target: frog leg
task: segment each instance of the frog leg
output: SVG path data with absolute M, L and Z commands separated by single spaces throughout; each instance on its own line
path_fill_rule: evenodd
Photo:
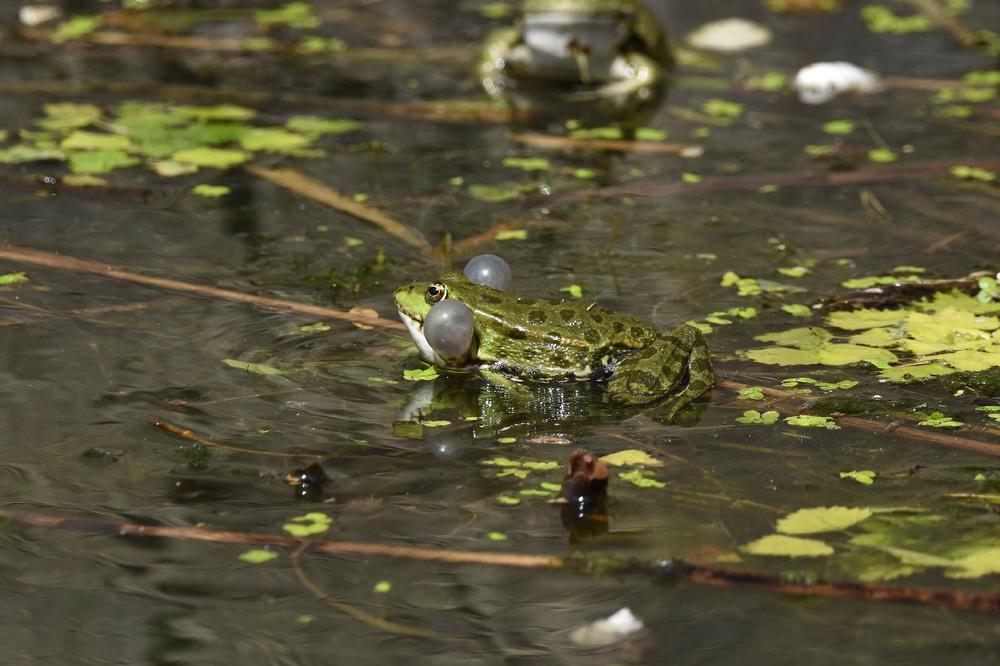
M 687 325 L 683 325 L 662 335 L 647 347 L 625 358 L 614 370 L 608 385 L 608 391 L 615 402 L 633 405 L 646 404 L 666 397 L 687 379 L 680 391 L 670 397 L 671 411 L 676 411 L 706 391 L 713 384 L 713 377 L 709 347 L 699 330 Z

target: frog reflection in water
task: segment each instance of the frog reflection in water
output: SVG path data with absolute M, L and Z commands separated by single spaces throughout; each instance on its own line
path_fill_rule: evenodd
M 502 385 L 512 379 L 535 381 L 588 380 L 602 382 L 614 403 L 639 406 L 663 400 L 666 413 L 671 416 L 709 388 L 713 380 L 709 348 L 700 332 L 686 324 L 663 334 L 631 317 L 581 302 L 522 299 L 484 285 L 472 283 L 462 273 L 449 272 L 432 282 L 416 282 L 395 291 L 395 304 L 424 360 L 444 368 L 479 368 L 486 377 Z M 467 349 L 453 357 L 445 358 L 429 344 L 424 333 L 424 320 L 433 305 L 450 299 L 466 305 L 472 313 L 473 335 Z
M 582 96 L 597 98 L 625 97 L 642 93 L 647 97 L 662 83 L 664 72 L 672 62 L 668 41 L 655 16 L 640 0 L 526 0 L 522 18 L 515 26 L 495 31 L 485 42 L 478 66 L 481 83 L 489 94 L 499 94 L 520 82 L 551 82 L 591 87 L 590 91 L 577 92 Z

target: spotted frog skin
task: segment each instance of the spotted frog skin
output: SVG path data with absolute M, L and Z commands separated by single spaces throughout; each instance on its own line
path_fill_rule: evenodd
M 611 399 L 620 404 L 641 405 L 667 398 L 679 409 L 709 388 L 713 380 L 709 348 L 699 330 L 684 325 L 662 334 L 632 317 L 582 302 L 523 299 L 470 281 L 461 273 L 449 272 L 432 282 L 418 282 L 399 288 L 394 295 L 396 306 L 424 360 L 444 368 L 475 368 L 520 379 L 541 381 L 586 380 L 604 382 Z M 458 358 L 443 358 L 429 346 L 423 332 L 423 320 L 433 304 L 443 299 L 452 299 L 467 305 L 473 314 L 474 337 L 468 351 Z
M 519 82 L 550 82 L 594 86 L 594 96 L 608 98 L 658 86 L 673 61 L 668 41 L 654 14 L 639 0 L 526 0 L 521 17 L 513 26 L 494 31 L 485 42 L 478 64 L 480 82 L 489 94 L 501 94 L 509 87 L 517 87 Z

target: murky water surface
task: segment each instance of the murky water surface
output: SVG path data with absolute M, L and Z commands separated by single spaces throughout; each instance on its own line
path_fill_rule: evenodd
M 535 409 L 516 408 L 476 377 L 445 377 L 432 384 L 403 381 L 402 370 L 420 367 L 411 344 L 398 329 L 364 330 L 333 320 L 328 331 L 302 333 L 310 318 L 88 274 L 0 260 L 0 274 L 25 270 L 31 281 L 0 289 L 0 472 L 6 509 L 39 514 L 278 535 L 290 518 L 321 511 L 334 520 L 325 538 L 389 545 L 562 556 L 603 553 L 646 560 L 671 558 L 813 580 L 857 581 L 860 567 L 848 539 L 834 535 L 838 557 L 789 559 L 740 555 L 740 546 L 772 532 L 775 519 L 806 506 L 910 507 L 937 516 L 949 526 L 923 530 L 913 544 L 973 534 L 981 545 L 1000 539 L 996 514 L 983 503 L 948 502 L 943 493 L 976 492 L 973 475 L 998 473 L 996 458 L 884 433 L 736 424 L 735 418 L 754 405 L 716 388 L 696 425 L 664 425 L 645 415 L 603 408 L 599 391 L 576 387 L 538 388 Z M 232 91 L 231 103 L 246 105 L 249 91 L 268 91 L 274 99 L 249 103 L 272 125 L 298 113 L 359 118 L 364 129 L 322 141 L 325 158 L 262 157 L 256 163 L 294 168 L 350 196 L 357 193 L 437 244 L 448 232 L 458 244 L 503 224 L 528 231 L 526 240 L 483 241 L 455 260 L 486 250 L 503 255 L 513 267 L 517 294 L 553 298 L 574 283 L 591 299 L 664 328 L 735 307 L 756 306 L 760 316 L 717 328 L 710 338 L 718 371 L 746 384 L 769 386 L 794 375 L 860 380 L 852 395 L 893 405 L 871 417 L 889 422 L 914 409 L 936 409 L 974 421 L 973 403 L 940 390 L 882 384 L 871 369 L 774 368 L 741 361 L 734 352 L 754 345 L 753 336 L 798 325 L 766 296 L 741 297 L 719 282 L 724 271 L 793 283 L 807 290 L 784 300 L 805 303 L 841 290 L 840 281 L 915 264 L 940 278 L 998 266 L 997 190 L 937 174 L 833 186 L 748 187 L 570 201 L 575 192 L 628 183 L 677 183 L 684 172 L 730 184 L 747 175 L 825 171 L 802 147 L 834 142 L 821 128 L 830 119 L 854 120 L 847 153 L 889 147 L 905 164 L 997 158 L 997 105 L 987 101 L 964 120 L 935 117 L 934 82 L 808 108 L 788 93 L 749 91 L 737 84 L 751 72 L 787 72 L 817 60 L 850 60 L 890 76 L 954 81 L 995 64 L 939 30 L 900 37 L 867 32 L 853 2 L 833 16 L 777 17 L 754 2 L 652 2 L 676 40 L 708 20 L 739 15 L 769 25 L 776 39 L 763 49 L 681 65 L 665 104 L 644 124 L 669 132 L 669 141 L 705 145 L 702 157 L 626 152 L 548 151 L 515 143 L 507 123 L 434 121 L 406 112 L 412 102 L 483 99 L 469 72 L 477 41 L 503 21 L 485 19 L 475 3 L 383 2 L 313 4 L 334 17 L 323 29 L 356 48 L 380 49 L 365 58 L 49 43 L 18 37 L 14 3 L 4 6 L 0 66 L 0 129 L 28 128 L 46 103 L 72 101 L 111 106 L 127 98 L 205 104 L 227 100 L 191 97 L 192 86 Z M 286 549 L 262 565 L 237 559 L 249 546 L 172 539 L 142 540 L 75 530 L 9 525 L 1 534 L 0 636 L 10 663 L 499 664 L 827 664 L 986 664 L 1000 658 L 1000 631 L 991 615 L 846 599 L 798 598 L 742 587 L 653 584 L 648 576 L 607 576 L 354 555 L 303 554 L 299 580 Z M 143 274 L 343 309 L 361 305 L 393 319 L 392 288 L 439 271 L 442 264 L 364 222 L 237 169 L 166 179 L 140 167 L 111 173 L 108 187 L 52 189 L 22 179 L 65 172 L 57 162 L 4 165 L 0 182 L 0 242 L 94 260 Z M 496 458 L 564 463 L 575 446 L 600 454 L 642 448 L 665 463 L 654 475 L 666 488 L 639 488 L 612 475 L 607 523 L 590 534 L 568 532 L 556 505 L 519 491 L 561 481 L 562 469 L 536 471 L 521 480 L 483 462 Z M 628 606 L 647 630 L 626 643 L 601 649 L 574 646 L 571 630 Z M 886 584 L 1000 592 L 995 576 L 961 582 L 932 567 Z M 317 458 L 331 478 L 321 498 L 299 501 L 284 475 Z M 495 204 L 468 196 L 468 184 L 536 183 L 527 195 Z M 741 102 L 745 113 L 727 128 L 693 117 L 711 97 Z M 398 424 L 436 391 L 445 425 L 416 432 Z M 316 590 L 377 618 L 435 634 L 426 638 L 364 620 L 316 598 Z M 199 446 L 149 424 L 151 416 L 244 451 Z M 997 27 L 997 4 L 977 1 L 961 21 L 975 28 Z M 189 34 L 243 39 L 253 26 L 239 21 L 208 24 Z M 553 168 L 534 175 L 500 165 L 507 156 L 546 157 Z M 229 185 L 233 193 L 216 201 L 189 194 L 201 182 Z M 877 470 L 880 480 L 871 488 L 838 477 L 847 470 Z M 271 377 L 229 367 L 224 358 L 263 364 L 283 372 Z M 789 279 L 775 269 L 812 261 L 812 273 Z M 333 111 L 315 100 L 347 100 Z M 899 561 L 875 553 L 870 566 Z

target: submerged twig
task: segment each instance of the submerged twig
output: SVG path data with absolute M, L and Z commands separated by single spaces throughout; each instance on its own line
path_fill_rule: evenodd
M 104 277 L 132 282 L 158 288 L 243 303 L 271 310 L 300 313 L 325 318 L 337 319 L 372 326 L 404 331 L 404 326 L 399 322 L 368 315 L 361 312 L 353 312 L 244 293 L 221 288 L 195 284 L 167 278 L 161 278 L 130 272 L 98 262 L 37 250 L 10 245 L 0 245 L 0 259 L 31 264 L 56 269 L 96 274 Z
M 663 154 L 672 154 L 684 157 L 700 157 L 704 152 L 703 146 L 696 144 L 665 143 L 656 141 L 651 141 L 615 139 L 585 139 L 562 136 L 532 133 L 512 133 L 508 137 L 511 141 L 536 148 L 564 150 L 592 150 Z
M 1000 456 L 1000 445 L 993 444 L 963 437 L 901 425 L 856 417 L 843 416 L 837 418 L 837 424 L 843 426 L 878 434 L 890 434 L 897 435 L 910 439 L 928 442 L 950 448 L 966 450 L 986 455 Z M 796 409 L 803 409 L 806 403 L 796 394 L 778 389 L 766 387 L 755 387 L 760 389 L 763 394 L 792 403 Z M 717 376 L 715 382 L 717 387 L 735 391 L 751 388 L 748 384 Z
M 316 460 L 322 459 L 326 454 L 279 452 L 244 448 L 230 444 L 217 442 L 203 438 L 190 430 L 183 428 L 158 417 L 148 416 L 147 421 L 152 425 L 186 440 L 191 441 L 208 448 L 215 448 L 240 453 L 245 453 L 263 456 L 289 458 L 300 458 Z
M 793 583 L 778 575 L 720 568 L 667 560 L 647 561 L 603 556 L 599 562 L 592 562 L 585 556 L 566 557 L 479 551 L 441 550 L 415 546 L 394 546 L 361 542 L 318 540 L 307 543 L 310 551 L 328 554 L 345 554 L 379 556 L 454 564 L 500 566 L 537 570 L 563 570 L 569 572 L 592 572 L 627 573 L 707 585 L 731 587 L 748 586 L 785 594 L 909 603 L 960 610 L 1000 613 L 1000 595 L 980 592 L 833 582 Z M 0 510 L 1 516 L 16 524 L 33 527 L 75 529 L 82 532 L 141 537 L 151 537 L 223 544 L 251 544 L 303 551 L 303 542 L 292 537 L 187 527 L 148 525 L 88 518 L 69 518 L 50 515 Z
M 318 600 L 328 604 L 349 615 L 377 629 L 400 635 L 439 639 L 450 639 L 450 637 L 432 631 L 406 625 L 381 618 L 354 607 L 334 597 L 323 590 L 310 579 L 305 572 L 301 562 L 301 555 L 310 548 L 312 542 L 303 542 L 291 555 L 292 568 L 301 585 L 314 595 Z
M 255 165 L 250 165 L 245 168 L 249 173 L 286 189 L 370 223 L 411 246 L 425 252 L 430 251 L 430 246 L 426 239 L 417 231 L 407 226 L 381 211 L 345 196 L 323 183 L 290 168 L 273 169 Z

